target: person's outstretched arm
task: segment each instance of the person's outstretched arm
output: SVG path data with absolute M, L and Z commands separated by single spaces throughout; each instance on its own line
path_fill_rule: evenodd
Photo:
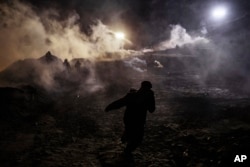
M 119 109 L 120 108 L 126 105 L 126 98 L 124 98 L 126 97 L 122 98 L 113 102 L 106 107 L 105 110 L 107 112 L 111 110 Z

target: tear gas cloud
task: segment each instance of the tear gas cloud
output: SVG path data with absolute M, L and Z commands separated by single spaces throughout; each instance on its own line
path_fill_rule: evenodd
M 41 55 L 49 50 L 54 54 L 58 56 L 62 59 L 71 59 L 77 57 L 92 59 L 100 58 L 109 52 L 124 52 L 123 55 L 125 55 L 129 52 L 122 49 L 123 45 L 127 41 L 115 38 L 115 33 L 100 21 L 97 20 L 95 24 L 89 26 L 93 32 L 89 35 L 87 35 L 80 30 L 79 19 L 79 15 L 74 11 L 68 19 L 59 21 L 57 18 L 58 14 L 55 10 L 51 10 L 42 11 L 39 15 L 33 11 L 31 7 L 18 1 L 14 1 L 14 3 L 4 3 L 0 5 L 1 18 L 0 33 L 0 56 L 1 60 L 0 65 L 0 70 L 2 70 L 13 62 L 19 59 L 40 57 Z
M 2 70 L 10 64 L 19 59 L 31 58 L 37 58 L 49 50 L 55 55 L 60 57 L 62 60 L 66 58 L 70 60 L 73 58 L 78 58 L 99 59 L 105 57 L 107 53 L 117 53 L 117 58 L 129 55 L 134 55 L 143 54 L 143 51 L 132 51 L 123 49 L 124 44 L 131 43 L 128 39 L 122 39 L 116 38 L 116 33 L 107 26 L 103 24 L 100 20 L 96 20 L 94 24 L 90 25 L 91 31 L 93 33 L 87 35 L 80 30 L 80 25 L 85 23 L 79 23 L 79 15 L 75 12 L 71 13 L 71 15 L 68 19 L 62 20 L 57 19 L 59 14 L 55 10 L 49 9 L 38 14 L 32 10 L 32 7 L 18 1 L 15 1 L 11 4 L 7 3 L 0 6 L 1 15 L 0 36 L 0 56 L 1 60 L 0 65 L 0 70 Z M 191 37 L 184 28 L 179 25 L 172 26 L 170 39 L 162 42 L 156 47 L 156 50 L 162 50 L 176 47 L 177 46 L 182 46 L 189 43 L 208 42 L 208 40 L 202 37 Z
M 0 69 L 1 71 L 14 62 L 16 63 L 9 69 L 10 72 L 11 82 L 15 80 L 15 77 L 21 79 L 18 82 L 30 81 L 32 83 L 43 87 L 47 90 L 59 90 L 58 78 L 62 73 L 68 82 L 81 82 L 84 87 L 78 89 L 82 91 L 88 90 L 89 92 L 98 90 L 102 88 L 102 83 L 98 80 L 93 62 L 107 57 L 111 55 L 111 59 L 117 59 L 125 57 L 129 55 L 137 55 L 141 53 L 139 52 L 131 50 L 124 50 L 123 47 L 126 43 L 130 44 L 132 43 L 123 34 L 122 38 L 116 38 L 116 32 L 112 31 L 109 27 L 105 25 L 99 20 L 95 20 L 92 25 L 89 25 L 92 33 L 88 34 L 84 33 L 80 28 L 83 23 L 79 23 L 80 16 L 75 12 L 71 13 L 69 18 L 62 20 L 58 19 L 59 15 L 56 10 L 49 9 L 38 14 L 32 9 L 32 7 L 19 1 L 14 1 L 14 3 L 4 3 L 0 5 L 1 18 L 0 31 Z M 61 60 L 66 59 L 70 60 L 76 58 L 83 58 L 93 60 L 86 66 L 88 69 L 88 74 L 83 77 L 73 70 L 68 76 L 64 66 L 63 65 Z M 51 51 L 51 53 L 61 59 L 50 64 L 35 60 L 48 51 Z M 145 65 L 145 61 L 139 59 L 136 61 L 132 60 L 124 63 L 130 65 L 133 69 L 143 72 L 138 66 Z M 30 63 L 22 61 L 16 62 L 22 59 L 32 58 Z M 19 67 L 18 64 L 26 63 L 18 70 L 15 69 Z M 11 83 L 1 84 L 8 85 Z M 31 70 L 33 74 L 29 74 Z M 79 78 L 80 81 L 75 81 Z
M 210 38 L 209 39 L 204 36 L 189 34 L 186 29 L 179 25 L 172 25 L 169 39 L 162 42 L 155 46 L 154 51 L 159 50 L 166 50 L 178 47 L 183 51 L 182 56 L 185 56 L 185 54 L 194 56 L 197 58 L 199 65 L 198 69 L 195 69 L 196 68 L 194 64 L 187 64 L 185 68 L 199 70 L 199 83 L 206 84 L 211 81 L 220 84 L 229 86 L 232 89 L 236 89 L 236 91 L 240 91 L 249 92 L 249 87 L 250 79 L 248 74 L 249 68 L 247 67 L 249 63 L 248 49 L 247 48 L 245 39 L 239 34 L 244 34 L 249 37 L 249 33 L 244 30 L 239 31 L 235 31 L 228 36 L 225 37 L 221 31 L 216 32 L 213 34 L 209 34 Z M 153 50 L 145 49 L 145 52 L 150 52 Z M 239 43 L 234 41 L 242 41 Z
M 146 67 L 147 65 L 146 61 L 141 59 L 137 57 L 135 57 L 129 60 L 124 61 L 124 62 L 127 67 L 130 67 L 136 71 L 140 72 L 144 72 L 146 71 Z
M 171 25 L 172 29 L 170 33 L 170 39 L 162 42 L 158 45 L 156 47 L 157 50 L 164 50 L 174 48 L 177 46 L 181 47 L 182 46 L 188 44 L 206 43 L 207 43 L 210 41 L 204 37 L 198 36 L 192 36 L 186 32 L 186 29 L 179 25 Z
M 164 66 L 157 60 L 155 60 L 154 63 L 155 63 L 155 67 L 159 68 L 163 68 Z

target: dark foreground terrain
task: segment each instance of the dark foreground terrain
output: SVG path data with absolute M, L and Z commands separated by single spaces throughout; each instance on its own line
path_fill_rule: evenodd
M 35 166 L 40 167 L 65 167 L 123 166 L 154 167 L 169 166 L 183 166 L 196 167 L 219 166 L 247 166 L 247 161 L 242 163 L 233 163 L 236 155 L 247 155 L 250 159 L 250 102 L 250 98 L 246 95 L 233 93 L 228 89 L 214 84 L 206 85 L 195 82 L 197 75 L 190 72 L 183 72 L 169 71 L 162 74 L 155 71 L 151 73 L 144 73 L 132 78 L 126 87 L 116 84 L 88 94 L 72 89 L 62 92 L 49 93 L 40 89 L 29 86 L 14 88 L 1 87 L 0 148 L 0 167 L 8 166 L 23 167 Z M 112 101 L 124 95 L 131 85 L 139 87 L 140 81 L 147 77 L 152 81 L 155 94 L 157 110 L 153 114 L 149 114 L 145 130 L 145 137 L 142 145 L 134 152 L 134 156 L 129 159 L 122 157 L 123 146 L 120 141 L 123 127 L 122 121 L 123 109 L 108 113 L 104 113 L 105 106 Z

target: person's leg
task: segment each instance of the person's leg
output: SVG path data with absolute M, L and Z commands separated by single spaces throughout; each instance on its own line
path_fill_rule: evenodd
M 144 132 L 144 128 L 134 128 L 133 130 L 131 129 L 127 132 L 128 140 L 127 146 L 126 147 L 124 151 L 125 153 L 130 154 L 140 145 L 143 139 Z

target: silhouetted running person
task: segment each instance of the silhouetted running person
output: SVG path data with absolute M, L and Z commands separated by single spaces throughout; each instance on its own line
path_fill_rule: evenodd
M 107 106 L 105 110 L 106 112 L 126 106 L 126 110 L 125 111 L 123 121 L 124 119 L 125 130 L 121 140 L 123 143 L 127 142 L 126 149 L 125 147 L 124 153 L 128 155 L 132 153 L 138 146 L 142 141 L 143 140 L 144 132 L 144 125 L 146 121 L 147 111 L 151 112 L 152 114 L 155 110 L 155 103 L 154 92 L 150 89 L 152 88 L 152 84 L 148 81 L 144 81 L 141 83 L 141 87 L 139 90 L 131 89 L 129 93 L 124 97 L 118 100 L 113 102 Z

